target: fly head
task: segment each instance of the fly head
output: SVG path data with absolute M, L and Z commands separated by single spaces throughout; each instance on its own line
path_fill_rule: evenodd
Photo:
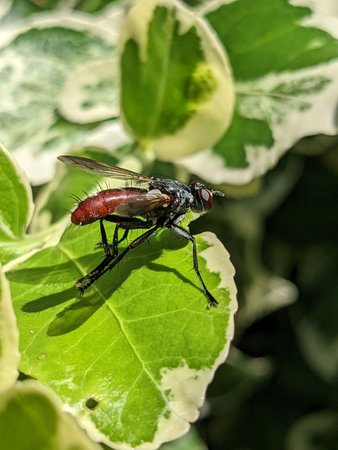
M 213 202 L 213 195 L 224 197 L 224 193 L 220 191 L 209 189 L 204 185 L 197 181 L 191 182 L 190 188 L 194 199 L 193 204 L 191 208 L 194 212 L 200 213 L 204 213 L 211 209 Z

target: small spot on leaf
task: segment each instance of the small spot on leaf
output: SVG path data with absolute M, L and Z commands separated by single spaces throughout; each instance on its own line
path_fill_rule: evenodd
M 85 404 L 88 409 L 92 410 L 96 409 L 99 403 L 98 401 L 91 397 L 87 399 Z

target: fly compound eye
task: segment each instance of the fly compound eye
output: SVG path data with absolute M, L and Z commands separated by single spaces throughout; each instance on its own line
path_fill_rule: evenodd
M 201 189 L 200 191 L 200 195 L 204 209 L 207 210 L 209 210 L 212 206 L 212 192 L 206 189 Z
M 193 182 L 190 187 L 191 187 L 191 191 L 193 195 L 194 199 L 192 210 L 196 212 L 201 212 L 199 213 L 209 210 L 212 206 L 212 198 L 213 196 L 211 191 L 207 189 L 204 185 L 198 182 Z

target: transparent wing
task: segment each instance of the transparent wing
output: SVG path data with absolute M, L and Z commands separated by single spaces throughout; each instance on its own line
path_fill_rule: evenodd
M 144 215 L 157 208 L 166 206 L 171 202 L 171 197 L 161 192 L 157 188 L 148 192 L 140 193 L 139 195 L 126 198 L 123 202 L 118 205 L 114 212 L 121 215 L 130 217 L 140 215 Z
M 67 155 L 58 156 L 58 159 L 64 163 L 69 166 L 76 167 L 84 171 L 91 173 L 120 180 L 133 180 L 137 182 L 146 183 L 150 181 L 150 178 L 129 170 L 114 166 L 87 158 Z

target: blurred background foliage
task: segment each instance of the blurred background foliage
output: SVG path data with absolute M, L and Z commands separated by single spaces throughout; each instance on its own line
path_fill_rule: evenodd
M 265 175 L 241 186 L 223 185 L 227 200 L 216 200 L 212 212 L 192 224 L 193 233 L 209 230 L 215 232 L 229 252 L 236 271 L 239 305 L 234 343 L 227 362 L 220 367 L 210 388 L 199 420 L 189 435 L 175 442 L 164 445 L 163 449 L 212 450 L 338 450 L 338 194 L 338 139 L 334 136 L 317 135 L 304 138 L 298 143 Z M 28 1 L 14 0 L 3 20 L 4 24 L 40 13 L 71 5 L 73 9 L 87 13 L 97 13 L 113 2 L 105 0 L 75 0 L 71 2 L 43 0 Z M 153 174 L 177 176 L 176 168 L 172 163 L 155 162 L 151 170 Z M 52 221 L 60 219 L 60 211 L 51 206 L 59 201 L 51 196 L 41 207 L 53 212 Z M 34 187 L 35 198 L 39 200 L 46 187 L 41 185 Z M 188 1 L 194 6 L 200 2 Z
M 204 418 L 198 424 L 198 428 L 209 449 L 291 449 L 338 449 L 337 423 L 338 412 L 337 334 L 338 300 L 337 270 L 338 264 L 338 211 L 337 207 L 338 177 L 337 167 L 338 155 L 337 138 L 324 136 L 303 139 L 261 182 L 259 192 L 249 197 L 231 199 L 222 207 L 223 213 L 215 218 L 206 217 L 193 225 L 200 229 L 206 227 L 215 231 L 229 250 L 237 272 L 236 279 L 239 292 L 239 308 L 234 346 L 227 363 L 220 368 L 209 390 L 208 400 L 210 408 Z M 262 299 L 264 289 L 276 275 L 292 285 L 271 284 L 271 291 Z M 281 175 L 288 187 L 279 191 L 280 196 L 272 200 L 275 185 Z M 233 208 L 242 220 L 234 221 Z M 259 305 L 263 300 L 265 311 L 259 310 Z M 264 208 L 264 196 L 269 205 Z

